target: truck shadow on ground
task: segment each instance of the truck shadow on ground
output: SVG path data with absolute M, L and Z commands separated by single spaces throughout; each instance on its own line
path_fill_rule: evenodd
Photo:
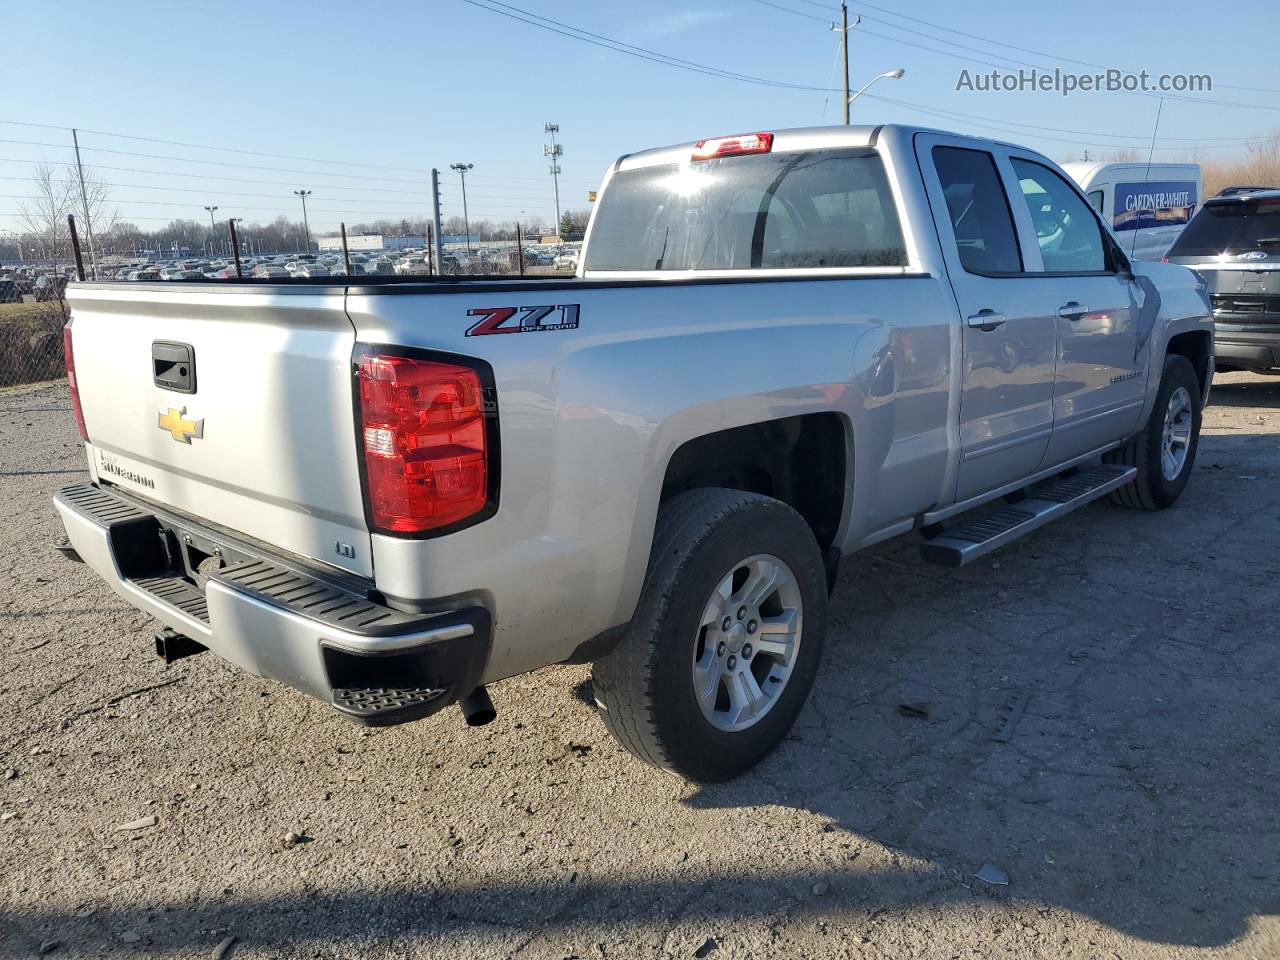
M 1137 514 L 1100 504 L 970 567 L 950 572 L 921 563 L 910 543 L 887 543 L 852 561 L 836 591 L 823 669 L 814 696 L 789 740 L 752 777 L 702 790 L 689 801 L 700 807 L 735 807 L 771 802 L 800 807 L 829 818 L 832 827 L 877 842 L 938 874 L 941 900 L 956 893 L 1029 899 L 1091 916 L 1123 933 L 1160 943 L 1221 946 L 1242 934 L 1251 917 L 1280 911 L 1280 838 L 1276 818 L 1280 765 L 1274 746 L 1280 711 L 1272 680 L 1280 666 L 1274 612 L 1280 503 L 1263 489 L 1227 505 L 1233 473 L 1276 471 L 1276 448 L 1258 464 L 1258 436 L 1209 437 L 1201 456 L 1228 466 L 1201 464 L 1184 500 L 1164 514 Z M 1013 879 L 1009 887 L 990 888 L 972 875 L 985 863 L 996 864 Z M 861 880 L 847 891 L 852 906 L 870 903 Z
M 1268 377 L 1259 377 L 1246 381 L 1225 375 L 1232 378 L 1226 382 L 1216 379 L 1210 394 L 1210 404 L 1215 406 L 1280 408 L 1280 376 Z

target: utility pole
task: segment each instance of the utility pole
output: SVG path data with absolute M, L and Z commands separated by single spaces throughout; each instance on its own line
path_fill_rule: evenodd
M 443 256 L 443 246 L 439 188 L 439 170 L 432 167 L 431 178 L 435 255 L 435 267 L 439 275 L 443 275 L 444 271 Z
M 96 256 L 93 231 L 82 164 L 81 161 L 77 130 L 72 128 L 73 142 L 75 151 L 76 163 L 89 246 L 91 267 L 94 279 L 97 280 L 96 269 Z
M 306 246 L 306 252 L 310 254 L 310 247 L 309 224 L 306 206 L 306 198 L 314 191 L 310 190 L 295 190 L 294 193 L 301 198 L 304 218 L 304 234 Z
M 466 172 L 472 169 L 474 165 L 470 163 L 463 163 L 459 162 L 451 165 L 451 169 L 455 170 L 460 174 L 461 182 L 462 196 L 464 211 L 464 229 L 466 233 L 466 242 L 468 254 L 472 252 L 470 237 L 469 222 L 469 218 L 467 210 L 465 179 Z
M 558 191 L 558 176 L 561 171 L 558 158 L 563 155 L 563 147 L 556 143 L 555 136 L 560 129 L 557 123 L 546 122 L 544 126 L 544 132 L 550 136 L 551 143 L 544 146 L 544 157 L 550 158 L 550 172 L 552 176 L 555 205 L 555 228 L 558 235 L 560 231 L 560 225 L 561 215 Z
M 848 41 L 848 32 L 851 26 L 855 27 L 859 25 L 861 21 L 860 15 L 856 15 L 852 26 L 848 21 L 847 3 L 842 0 L 841 5 L 841 24 L 837 26 L 833 24 L 831 29 L 841 35 L 841 49 L 843 64 L 843 85 L 844 95 L 843 122 L 846 126 L 850 124 L 850 111 L 849 107 L 850 99 Z

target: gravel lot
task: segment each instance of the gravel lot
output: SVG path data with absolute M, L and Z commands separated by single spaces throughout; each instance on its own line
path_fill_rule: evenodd
M 1021 958 L 1280 957 L 1280 588 L 1280 381 L 1235 374 L 1219 378 L 1191 488 L 1172 511 L 1144 515 L 1098 504 L 972 567 L 952 572 L 921 565 L 910 542 L 889 543 L 847 564 L 835 597 L 825 670 L 792 739 L 753 775 L 719 788 L 697 789 L 635 763 L 609 740 L 590 705 L 588 668 L 560 667 L 493 687 L 498 721 L 471 731 L 453 711 L 407 727 L 367 732 L 301 695 L 203 655 L 165 669 L 150 653 L 152 621 L 122 604 L 92 574 L 49 550 L 58 527 L 49 495 L 84 475 L 64 385 L 0 391 L 0 832 L 0 956 L 35 956 L 43 941 L 58 941 L 54 956 L 209 957 L 228 935 L 235 959 L 309 957 L 946 957 Z M 987 862 L 1008 873 L 1009 886 L 991 886 L 973 876 Z M 120 832 L 118 825 L 150 816 L 156 825 Z

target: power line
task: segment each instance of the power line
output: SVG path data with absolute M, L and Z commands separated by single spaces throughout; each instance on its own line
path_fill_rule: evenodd
M 1009 70 L 1007 64 L 997 63 L 983 57 L 993 57 L 1020 66 L 1041 70 L 1050 69 L 1044 64 L 1022 60 L 937 37 L 906 27 L 865 16 L 864 19 L 925 38 L 935 43 L 945 44 L 983 55 L 978 57 L 955 53 L 863 28 L 858 29 L 860 34 L 912 47 L 954 59 L 977 63 L 1003 70 Z M 1196 104 L 1228 106 L 1255 109 L 1280 110 L 1278 106 L 1245 103 L 1172 93 L 1157 93 L 1150 91 L 1118 91 L 1148 97 L 1158 97 Z M 858 0 L 860 6 L 893 16 L 924 24 L 937 29 L 985 42 L 998 43 L 979 36 L 893 12 Z M 1104 65 L 1058 56 L 999 42 L 1000 45 L 1056 60 L 1073 63 L 1103 70 L 1109 69 Z M 802 12 L 782 6 L 769 0 L 755 1 L 805 18 L 818 19 Z M 1266 88 L 1239 87 L 1220 83 L 1224 88 L 1272 92 L 1280 92 Z M 824 8 L 811 0 L 800 0 L 818 8 Z
M 673 57 L 596 34 L 505 4 L 501 4 L 506 10 L 488 5 L 480 0 L 461 0 L 469 5 L 573 39 L 653 62 L 723 79 L 730 79 L 773 87 L 822 92 L 824 88 L 767 79 L 733 72 Z M 496 4 L 499 0 L 487 0 Z
M 871 99 L 916 110 L 928 114 L 959 122 L 969 126 L 978 126 L 965 115 L 867 93 L 863 95 Z M 1037 132 L 1033 135 L 1039 139 L 1075 145 L 1090 145 L 1115 150 L 1145 150 L 1150 148 L 1150 144 L 1135 144 L 1117 143 L 1077 138 L 1060 137 Z M 996 122 L 983 120 L 979 135 L 984 135 L 990 131 L 998 131 L 1022 137 L 1028 135 L 1026 131 L 1003 126 L 1003 121 Z M 1231 149 L 1235 145 L 1227 144 L 1212 144 L 1197 147 L 1193 145 L 1158 146 L 1154 149 L 1167 151 L 1201 149 Z
M 787 7 L 769 0 L 755 0 L 757 3 L 807 19 L 829 25 L 834 21 L 823 18 Z
M 374 177 L 362 174 L 350 174 L 321 171 L 273 167 L 225 161 L 207 160 L 193 158 L 125 151 L 101 147 L 82 147 L 83 150 L 127 156 L 167 160 L 178 162 L 261 170 L 279 173 L 291 173 L 310 176 L 333 177 L 401 183 L 417 183 L 421 181 L 401 178 Z M 45 142 L 0 138 L 0 143 L 38 146 L 69 150 L 69 145 Z
M 99 164 L 93 164 L 93 170 L 110 170 L 114 172 L 125 172 L 203 180 L 218 180 L 241 183 L 265 184 L 296 187 L 296 181 L 279 181 L 251 178 L 230 177 L 203 173 L 195 174 L 161 170 L 152 170 L 129 167 L 121 167 Z M 340 189 L 352 191 L 429 196 L 429 193 L 381 188 L 362 187 L 354 185 L 343 184 L 337 185 Z M 0 158 L 0 162 L 21 163 L 28 164 L 36 161 L 29 158 Z M 321 184 L 322 187 L 334 185 Z
M 79 132 L 109 137 L 190 148 L 212 150 L 254 156 L 347 166 L 389 170 L 416 173 L 423 172 L 415 168 L 336 160 L 266 152 L 135 135 L 88 129 L 80 127 Z M 59 125 L 11 120 L 0 120 L 0 124 L 13 125 L 37 128 L 70 131 L 72 127 Z
M 903 19 L 986 43 L 1056 60 L 1099 69 L 1107 69 L 1106 65 L 1033 49 L 962 31 L 958 29 L 893 11 L 862 0 L 858 0 L 858 5 L 898 19 Z M 1256 92 L 1280 93 L 1280 89 L 1226 84 L 1216 84 L 1224 88 Z
M 1120 138 L 1129 135 L 1077 130 L 1033 124 L 942 109 L 893 98 L 867 93 L 866 97 L 899 106 L 906 107 L 950 119 L 959 119 L 967 121 L 978 121 L 993 125 L 1026 128 L 1036 131 L 1046 130 L 1051 132 L 1074 134 L 1080 137 L 1097 137 Z M 1271 140 L 1273 136 L 1263 136 L 1206 145 L 1197 138 L 1183 138 L 1171 137 L 1159 139 L 1187 141 L 1181 145 L 1156 148 L 1165 150 L 1184 149 L 1195 147 L 1206 149 L 1232 149 L 1255 142 Z M 1122 148 L 1125 144 L 1109 144 L 1103 141 L 1088 141 L 1095 145 Z M 1045 139 L 1060 139 L 1037 134 Z M 1073 143 L 1081 141 L 1073 139 L 1064 141 Z M 1145 149 L 1149 144 L 1140 144 Z

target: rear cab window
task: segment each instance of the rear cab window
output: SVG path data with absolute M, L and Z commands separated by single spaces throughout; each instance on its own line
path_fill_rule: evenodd
M 906 267 L 908 260 L 900 222 L 882 160 L 873 148 L 856 148 L 755 154 L 650 166 L 619 172 L 611 179 L 595 215 L 584 268 L 590 271 L 670 271 L 876 267 Z
M 1012 215 L 993 155 L 984 151 L 959 147 L 936 146 L 931 153 L 942 188 L 962 267 L 968 272 L 981 275 L 1006 275 L 1021 273 L 1023 265 Z

